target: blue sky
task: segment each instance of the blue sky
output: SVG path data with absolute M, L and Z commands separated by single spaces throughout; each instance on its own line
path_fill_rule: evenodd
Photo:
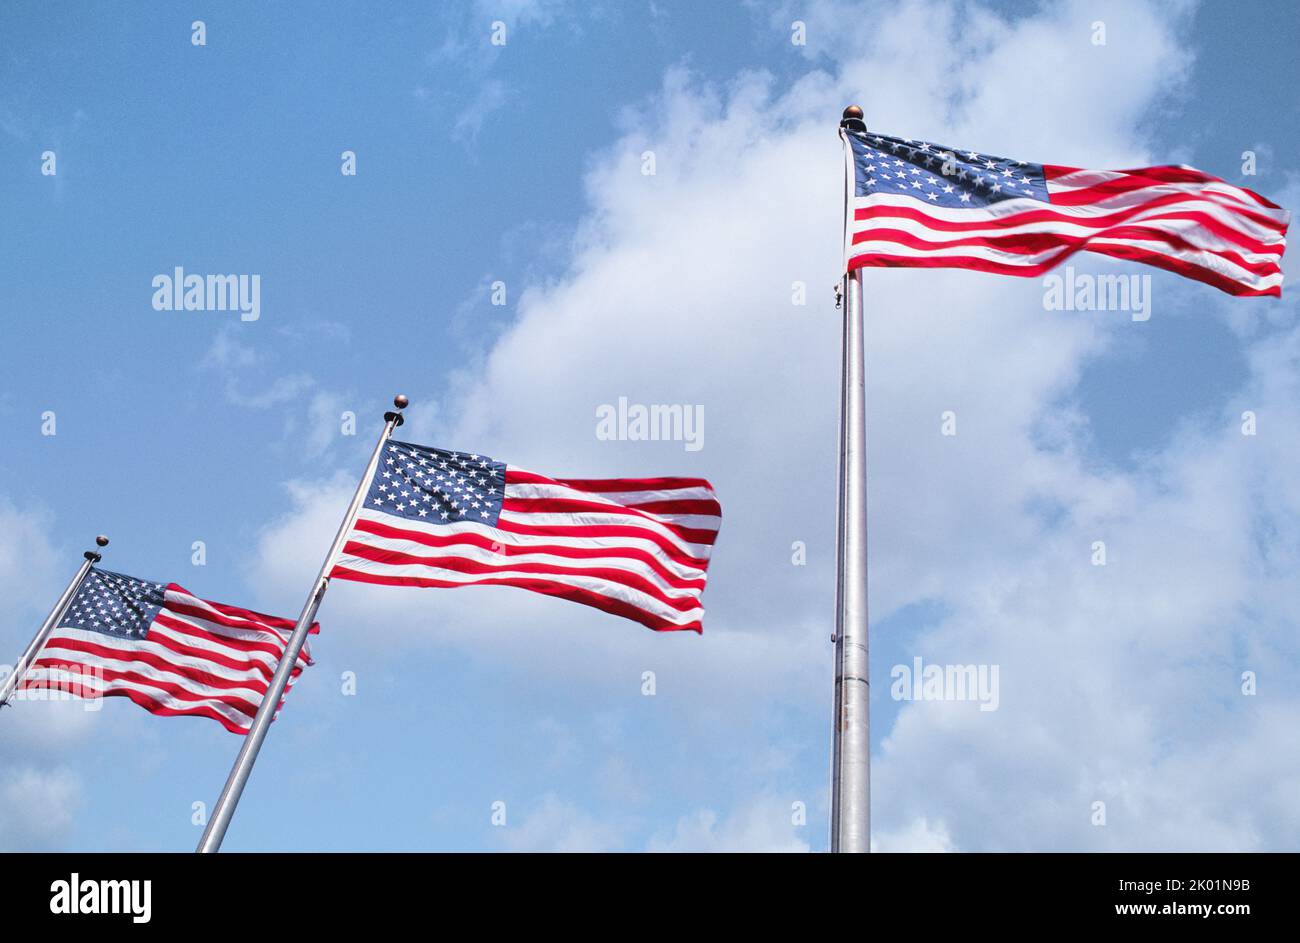
M 657 636 L 604 614 L 506 588 L 440 592 L 335 585 L 324 602 L 316 658 L 272 732 L 226 842 L 227 849 L 825 849 L 838 339 L 830 292 L 839 260 L 839 109 L 858 100 L 879 129 L 1044 162 L 1104 167 L 1185 161 L 1295 208 L 1300 134 L 1289 99 L 1300 18 L 1291 3 L 599 3 L 487 0 L 385 11 L 244 4 L 146 13 L 134 4 L 8 4 L 0 15 L 0 313 L 0 518 L 10 539 L 0 554 L 0 640 L 15 657 L 96 532 L 113 536 L 104 564 L 131 575 L 178 582 L 202 597 L 295 615 L 394 391 L 413 397 L 405 439 L 468 450 L 551 474 L 706 475 L 717 485 L 725 513 L 701 637 Z M 867 273 L 876 839 L 885 848 L 1018 849 L 1293 848 L 1300 842 L 1296 611 L 1300 342 L 1294 300 L 1231 299 L 1197 283 L 1107 260 L 1076 260 L 1080 272 L 1150 272 L 1154 315 L 1043 311 L 1041 283 L 958 272 Z M 191 803 L 214 801 L 239 742 L 211 721 L 157 718 L 118 698 L 87 714 L 76 705 L 21 704 L 0 716 L 0 848 L 186 849 L 198 840 Z M 889 670 L 914 658 L 1002 665 L 999 711 L 891 700 Z M 174 269 L 261 275 L 261 317 L 153 310 L 151 278 Z M 595 408 L 618 399 L 704 405 L 706 446 L 596 440 Z M 1104 571 L 1087 563 L 1095 539 L 1113 550 Z M 1241 411 L 1259 413 L 1259 435 L 1239 435 Z M 942 411 L 957 412 L 959 435 L 938 436 Z M 1260 694 L 1240 695 L 1243 670 L 1259 672 Z M 191 20 L 205 20 L 207 46 L 190 45 Z M 507 23 L 506 46 L 488 44 L 493 20 Z M 1111 810 L 1106 827 L 1088 823 L 1096 800 Z M 808 565 L 791 566 L 791 542 L 807 544 Z M 342 151 L 356 152 L 357 175 L 339 174 Z M 57 153 L 57 176 L 39 173 L 44 150 Z M 1244 150 L 1258 154 L 1258 175 L 1241 175 Z M 356 437 L 339 435 L 346 410 L 358 415 Z M 793 21 L 807 23 L 807 46 L 791 45 Z M 207 565 L 191 565 L 192 541 L 206 542 Z M 790 305 L 794 281 L 807 284 L 808 305 Z M 506 306 L 488 300 L 495 280 L 507 284 Z M 655 151 L 657 174 L 640 174 L 643 151 Z M 356 672 L 357 695 L 340 693 L 342 673 Z M 495 801 L 507 803 L 507 826 L 490 823 Z

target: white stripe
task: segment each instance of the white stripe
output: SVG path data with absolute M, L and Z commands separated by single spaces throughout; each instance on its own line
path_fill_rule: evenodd
M 187 621 L 214 634 L 242 640 L 273 644 L 281 655 L 287 646 L 289 630 L 282 630 L 256 619 L 245 619 L 221 612 L 210 603 L 184 591 L 167 589 L 163 611 L 177 619 Z M 210 618 L 203 618 L 175 611 L 165 604 L 186 605 L 210 614 Z M 309 647 L 305 644 L 299 659 L 310 663 Z M 219 623 L 222 618 L 240 622 L 241 626 L 233 627 Z
M 1155 255 L 1183 261 L 1222 275 L 1248 287 L 1263 289 L 1282 284 L 1284 276 L 1280 269 L 1267 275 L 1258 275 L 1243 268 L 1230 260 L 1211 252 L 1195 252 L 1183 250 L 1175 250 L 1161 242 L 1151 242 L 1133 239 L 1114 239 L 1106 238 L 1097 241 L 1095 251 L 1109 245 L 1134 246 Z
M 962 223 L 984 220 L 1000 220 L 1026 212 L 1047 210 L 1062 216 L 1091 219 L 1148 202 L 1157 188 L 1147 188 L 1114 195 L 1098 202 L 1079 205 L 1060 205 L 1027 198 L 1015 198 L 975 207 L 946 207 L 934 205 L 925 200 L 900 194 L 875 194 L 855 198 L 855 209 L 867 209 L 877 206 L 899 207 L 922 211 L 929 217 L 947 222 Z M 1241 212 L 1238 205 L 1203 193 L 1196 187 L 1168 185 L 1168 191 L 1186 194 L 1187 199 L 1152 209 L 1156 214 L 1173 208 L 1222 209 L 1233 226 L 1248 233 L 1260 241 L 1281 240 L 1281 234 L 1250 219 Z M 1289 211 L 1251 204 L 1250 211 L 1284 225 L 1289 221 Z M 871 221 L 853 219 L 850 224 L 859 227 Z
M 1103 215 L 1134 206 L 1144 204 L 1162 196 L 1177 195 L 1185 198 L 1169 206 L 1191 202 L 1204 206 L 1222 207 L 1232 212 L 1234 217 L 1244 220 L 1248 218 L 1245 211 L 1270 219 L 1279 224 L 1285 224 L 1290 220 L 1288 211 L 1255 204 L 1243 205 L 1239 200 L 1226 196 L 1220 189 L 1188 184 L 1161 184 L 1139 189 L 1117 193 L 1083 204 L 1070 206 L 1052 203 L 1052 209 L 1077 215 Z M 1277 236 L 1276 230 L 1268 230 Z
M 1055 178 L 1046 180 L 1049 193 L 1068 192 L 1090 188 L 1117 179 L 1136 175 L 1120 171 L 1090 170 L 1083 169 Z M 1218 179 L 1206 179 L 1201 181 L 1167 182 L 1158 185 L 1186 188 L 1189 192 L 1210 192 L 1224 195 L 1236 203 L 1240 203 L 1252 208 L 1267 210 L 1272 209 L 1260 202 L 1258 197 L 1247 190 Z M 1201 174 L 1205 173 L 1185 165 L 1178 165 L 1183 169 Z
M 880 240 L 859 243 L 853 257 L 873 252 L 912 258 L 943 257 L 970 257 L 986 259 L 1014 266 L 1029 267 L 1038 262 L 1051 260 L 1066 253 L 1070 247 L 1061 246 L 1049 251 L 1026 255 L 980 246 L 953 246 L 917 249 L 898 243 Z M 1176 251 L 1163 243 L 1105 238 L 1100 238 L 1092 246 L 1082 247 L 1097 252 L 1108 245 L 1130 245 L 1142 248 L 1150 254 L 1183 261 L 1223 275 L 1247 287 L 1263 289 L 1282 284 L 1282 272 L 1260 276 L 1246 270 L 1227 259 L 1209 252 Z
M 122 680 L 104 682 L 104 686 L 87 682 L 95 678 L 92 667 L 86 674 L 50 668 L 34 668 L 25 676 L 23 685 L 41 682 L 56 684 L 62 683 L 82 686 L 96 692 L 90 699 L 118 690 L 129 690 L 141 693 L 165 707 L 181 711 L 192 712 L 198 707 L 208 707 L 225 717 L 246 733 L 251 724 L 251 717 L 231 705 L 209 699 L 190 701 L 178 699 L 168 692 Z
M 852 257 L 874 253 L 915 258 L 942 257 L 973 257 L 1015 266 L 1028 267 L 1057 258 L 1069 249 L 1065 246 L 1058 246 L 1037 253 L 1027 254 L 982 246 L 966 245 L 941 246 L 934 248 L 914 248 L 891 240 L 875 239 L 855 244 Z
M 1115 223 L 1115 227 L 1140 226 L 1151 230 L 1176 234 L 1201 248 L 1213 251 L 1234 251 L 1250 261 L 1276 264 L 1286 241 L 1277 233 L 1216 206 L 1201 202 L 1194 209 L 1213 217 L 1221 223 L 1253 240 L 1278 246 L 1279 252 L 1258 252 L 1222 237 L 1195 220 L 1164 217 L 1167 212 L 1192 208 L 1189 204 L 1158 208 Z M 956 231 L 933 228 L 921 221 L 902 217 L 874 217 L 859 222 L 856 232 L 871 233 L 881 230 L 898 230 L 930 241 L 945 242 L 968 238 L 986 238 L 1033 233 L 1095 238 L 1104 235 L 1106 230 L 1078 223 L 1059 220 L 1039 220 L 1008 226 Z
M 461 585 L 469 585 L 493 578 L 513 578 L 552 583 L 580 588 L 613 599 L 619 600 L 673 624 L 683 625 L 702 617 L 703 609 L 699 607 L 681 612 L 640 591 L 620 583 L 589 576 L 569 576 L 557 574 L 538 574 L 501 570 L 486 575 L 466 574 L 423 565 L 395 565 L 378 563 L 344 553 L 338 559 L 339 566 L 363 573 L 389 577 L 409 577 L 440 580 Z
M 521 498 L 571 498 L 581 500 L 597 500 L 624 506 L 646 502 L 681 500 L 716 500 L 716 495 L 711 489 L 701 486 L 694 486 L 672 489 L 614 492 L 602 492 L 586 491 L 558 482 L 544 484 L 530 483 L 508 484 L 505 490 L 506 497 Z
M 609 525 L 631 527 L 658 534 L 689 556 L 707 560 L 711 552 L 711 545 L 688 542 L 661 523 L 648 518 L 625 514 L 596 512 L 556 513 L 534 513 L 503 511 L 500 515 L 500 520 L 516 524 L 546 527 L 558 527 L 579 532 L 583 527 Z
M 353 542 L 379 550 L 399 553 L 425 558 L 432 557 L 462 559 L 475 562 L 499 570 L 513 569 L 522 564 L 540 564 L 573 570 L 614 569 L 640 577 L 654 584 L 667 596 L 674 598 L 697 598 L 704 588 L 674 587 L 649 565 L 640 561 L 618 556 L 594 558 L 573 558 L 543 553 L 529 553 L 504 555 L 470 544 L 458 544 L 451 547 L 433 548 L 416 541 L 365 534 L 356 534 Z M 479 574 L 466 573 L 465 577 L 473 577 Z M 537 574 L 544 577 L 551 574 Z
M 659 500 L 682 500 L 678 498 L 638 497 L 643 495 L 663 494 L 663 492 L 645 492 L 625 493 L 637 497 L 626 503 L 612 500 L 606 495 L 578 490 L 560 485 L 507 485 L 505 497 L 522 499 L 539 498 L 553 498 L 597 503 L 608 506 L 612 513 L 621 513 L 641 519 L 647 518 L 697 529 L 716 530 L 720 528 L 721 516 L 716 514 L 692 514 L 651 511 L 630 507 L 629 504 Z M 512 513 L 532 513 L 516 511 Z
M 182 658 L 164 647 L 146 640 L 129 640 L 116 638 L 100 633 L 60 628 L 52 636 L 39 657 L 97 665 L 106 669 L 136 673 L 161 683 L 171 684 L 205 697 L 226 695 L 243 697 L 256 706 L 264 696 L 255 689 L 245 686 L 246 681 L 255 680 L 247 676 L 228 678 L 237 686 L 229 689 L 210 686 L 180 673 L 183 668 L 195 664 L 193 659 Z M 61 648 L 56 643 L 61 639 L 95 644 L 113 651 L 117 657 L 78 650 Z M 136 657 L 139 653 L 155 655 L 177 670 L 161 669 Z M 222 678 L 215 665 L 208 662 L 197 662 L 199 669 Z
M 386 513 L 364 509 L 358 515 L 359 519 L 376 522 L 390 528 L 446 539 L 463 534 L 477 535 L 492 543 L 526 549 L 550 546 L 603 550 L 609 558 L 620 556 L 624 548 L 641 550 L 661 561 L 674 575 L 684 579 L 697 579 L 705 576 L 705 571 L 681 562 L 669 555 L 655 542 L 647 538 L 619 536 L 541 536 L 515 533 L 472 522 L 437 524 L 398 519 Z M 354 529 L 349 536 L 350 541 L 371 542 L 376 537 L 367 531 Z M 438 548 L 422 545 L 428 553 L 436 552 Z
M 157 641 L 157 637 L 172 639 L 186 646 L 191 645 L 191 637 L 181 635 L 155 623 L 145 640 L 132 640 L 128 647 L 112 644 L 115 649 L 135 651 L 153 655 L 180 669 L 190 669 L 208 673 L 219 679 L 241 684 L 251 682 L 269 683 L 267 677 L 254 668 L 236 669 L 219 663 L 207 657 L 179 653 Z M 118 641 L 101 633 L 83 632 L 62 627 L 53 637 L 65 636 L 71 639 L 103 645 Z M 269 665 L 262 659 L 257 660 L 273 671 L 275 666 L 274 660 Z M 216 654 L 228 655 L 232 654 L 224 650 Z
M 149 635 L 150 639 L 161 637 L 173 640 L 189 648 L 199 649 L 216 655 L 243 660 L 252 660 L 263 665 L 273 672 L 278 665 L 279 657 L 262 652 L 238 650 L 172 628 L 155 621 L 150 628 Z
M 499 520 L 508 524 L 557 528 L 562 532 L 556 537 L 531 535 L 543 542 L 561 542 L 574 546 L 617 546 L 635 538 L 626 536 L 599 537 L 587 535 L 584 531 L 590 526 L 616 525 L 660 535 L 686 556 L 708 560 L 713 545 L 690 543 L 661 523 L 651 518 L 627 513 L 582 512 L 578 513 L 526 512 L 504 511 L 499 515 Z M 371 508 L 362 508 L 357 517 L 391 527 L 414 527 L 439 536 L 466 531 L 477 531 L 490 541 L 502 541 L 507 535 L 514 539 L 518 536 L 478 522 L 462 521 L 427 525 Z
M 165 631 L 185 644 L 237 658 L 255 658 L 274 670 L 283 654 L 285 646 L 274 634 L 233 629 L 176 612 L 165 608 L 158 613 L 180 624 L 216 635 L 218 639 L 212 640 L 189 634 L 181 629 L 172 629 L 161 624 L 155 619 L 150 631 Z M 249 650 L 223 642 L 222 637 L 275 646 L 275 655 L 259 650 Z M 301 652 L 297 660 L 298 667 L 307 667 L 310 663 Z

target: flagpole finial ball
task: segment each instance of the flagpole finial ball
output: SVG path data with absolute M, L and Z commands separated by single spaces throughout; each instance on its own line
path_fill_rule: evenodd
M 409 404 L 409 400 L 407 396 L 402 394 L 399 394 L 395 396 L 393 401 L 395 406 L 399 409 L 405 409 Z
M 97 546 L 101 547 L 106 547 L 109 543 L 109 538 L 104 535 L 98 535 L 95 539 Z
M 844 120 L 856 120 L 860 121 L 864 119 L 864 113 L 861 107 L 857 105 L 850 105 L 844 109 L 842 116 Z

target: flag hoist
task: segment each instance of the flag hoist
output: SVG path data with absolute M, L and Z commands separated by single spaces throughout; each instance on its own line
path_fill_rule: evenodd
M 843 274 L 843 335 L 837 555 L 837 604 L 835 644 L 831 842 L 831 852 L 866 852 L 870 851 L 869 720 L 870 682 L 868 648 L 867 565 L 867 489 L 865 439 L 865 385 L 861 267 Z M 840 126 L 845 158 L 845 259 L 847 263 L 855 190 L 854 162 L 846 131 L 866 131 L 862 109 L 855 105 L 845 108 Z
M 218 852 L 277 708 L 284 694 L 292 670 L 305 643 L 329 583 L 331 571 L 352 527 L 359 509 L 371 484 L 385 446 L 395 429 L 404 423 L 401 411 L 410 403 L 407 397 L 399 394 L 393 401 L 397 411 L 384 412 L 385 425 L 347 511 L 311 589 L 267 692 L 264 696 L 196 850 L 200 853 Z
M 95 551 L 85 551 L 84 561 L 11 672 L 0 687 L 0 708 L 4 707 L 45 645 L 54 629 L 59 625 L 72 601 L 93 565 L 102 559 L 101 554 Z M 102 549 L 109 544 L 109 538 L 100 534 L 96 539 L 97 546 Z

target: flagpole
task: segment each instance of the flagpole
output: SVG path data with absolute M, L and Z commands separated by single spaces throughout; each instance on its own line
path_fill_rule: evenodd
M 214 853 L 219 850 L 237 805 L 304 644 L 329 583 L 329 576 L 339 552 L 344 544 L 371 483 L 385 446 L 395 429 L 404 423 L 401 411 L 409 404 L 408 398 L 400 394 L 393 399 L 397 411 L 384 413 L 385 426 L 351 502 L 318 574 L 268 688 L 264 696 L 195 853 Z
M 11 672 L 0 687 L 0 708 L 8 706 L 8 702 L 26 672 L 48 640 L 49 636 L 58 625 L 93 564 L 97 563 L 102 559 L 101 554 L 95 551 L 85 551 L 84 561 Z M 106 536 L 100 535 L 96 537 L 96 545 L 101 548 L 108 546 L 109 540 Z
M 844 305 L 837 556 L 837 618 L 836 622 L 831 827 L 831 852 L 870 852 L 869 702 L 870 688 L 867 599 L 867 488 L 865 442 L 865 383 L 861 268 L 845 274 L 843 288 Z M 854 104 L 844 110 L 840 134 L 845 150 L 845 238 L 856 189 L 852 153 L 844 129 L 866 131 L 862 109 Z

